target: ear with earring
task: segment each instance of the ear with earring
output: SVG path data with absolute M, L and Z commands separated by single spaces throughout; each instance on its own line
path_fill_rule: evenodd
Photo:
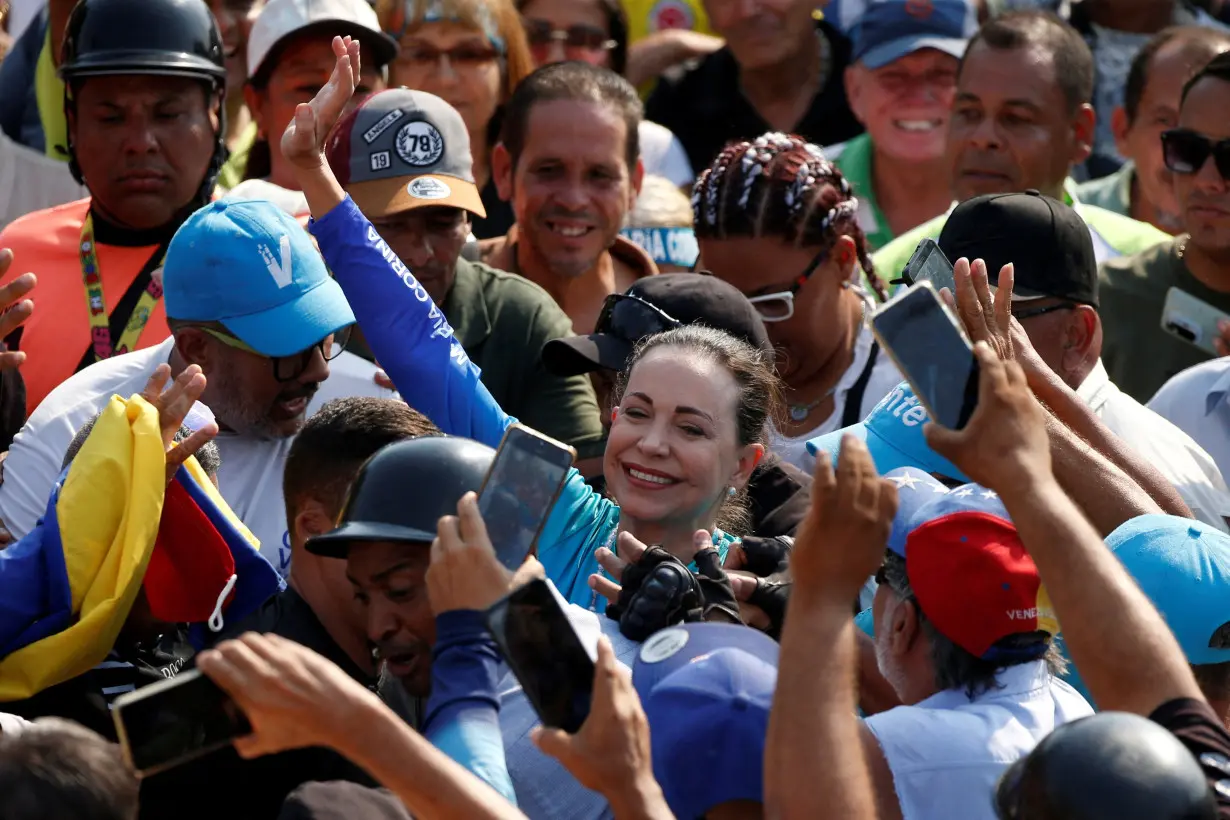
M 732 486 L 727 488 L 727 496 L 732 498 L 736 496 L 737 492 L 736 488 Z

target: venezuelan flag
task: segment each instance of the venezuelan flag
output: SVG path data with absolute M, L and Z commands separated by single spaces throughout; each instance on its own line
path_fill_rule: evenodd
M 43 518 L 33 532 L 0 553 L 0 702 L 20 700 L 86 672 L 102 661 L 111 649 L 144 583 L 154 616 L 191 623 L 190 632 L 200 646 L 211 614 L 219 630 L 223 609 L 227 620 L 242 619 L 284 586 L 276 571 L 259 553 L 259 543 L 231 511 L 195 459 L 189 458 L 168 488 L 165 476 L 165 456 L 156 409 L 138 395 L 126 401 L 115 395 L 103 411 L 78 455 L 56 484 Z

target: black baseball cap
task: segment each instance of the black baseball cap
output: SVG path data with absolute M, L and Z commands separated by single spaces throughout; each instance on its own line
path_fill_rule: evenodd
M 991 284 L 995 284 L 1000 270 L 1008 262 L 1014 263 L 1014 301 L 1053 297 L 1098 307 L 1098 283 L 1097 262 L 1090 230 L 1082 218 L 1071 207 L 1036 190 L 1029 190 L 1023 193 L 994 194 L 975 197 L 958 205 L 949 216 L 937 242 L 946 257 L 954 262 L 961 257 L 985 260 Z
M 608 296 L 593 334 L 551 340 L 544 345 L 542 358 L 547 370 L 558 376 L 572 376 L 602 369 L 621 370 L 638 342 L 648 336 L 684 325 L 699 324 L 727 332 L 770 354 L 773 350 L 760 315 L 742 292 L 729 283 L 705 273 L 668 273 L 642 278 L 624 293 Z

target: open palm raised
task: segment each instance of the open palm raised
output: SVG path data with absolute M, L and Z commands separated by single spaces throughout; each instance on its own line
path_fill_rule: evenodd
M 281 146 L 283 156 L 294 165 L 307 170 L 318 168 L 325 164 L 324 149 L 326 139 L 354 92 L 360 75 L 360 44 L 349 37 L 335 36 L 332 41 L 333 50 L 337 59 L 331 77 L 310 102 L 298 105 L 293 118 L 282 135 Z

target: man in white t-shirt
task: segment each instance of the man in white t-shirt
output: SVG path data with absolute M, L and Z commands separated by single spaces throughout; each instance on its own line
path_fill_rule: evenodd
M 990 795 L 1002 771 L 1060 725 L 1093 714 L 1088 702 L 1056 676 L 1064 664 L 1052 637 L 1059 631 L 1036 568 L 995 492 L 971 483 L 950 491 L 937 481 L 914 471 L 897 476 L 899 507 L 873 603 L 876 663 L 904 705 L 867 717 L 859 727 L 882 817 L 900 817 L 906 820 L 995 820 Z
M 26 535 L 40 518 L 68 447 L 79 427 L 97 414 L 113 394 L 127 397 L 141 392 L 156 366 L 169 361 L 175 376 L 191 364 L 200 365 L 209 383 L 201 401 L 211 409 L 221 429 L 216 441 L 224 459 L 218 478 L 223 497 L 260 541 L 262 554 L 284 575 L 289 571 L 290 551 L 282 492 L 282 469 L 292 438 L 310 414 L 329 399 L 356 395 L 386 397 L 394 394 L 375 385 L 376 367 L 341 350 L 355 318 L 307 233 L 288 215 L 269 202 L 218 201 L 194 213 L 177 232 L 168 249 L 163 272 L 166 312 L 174 335 L 158 346 L 98 362 L 62 383 L 44 399 L 15 438 L 4 465 L 0 493 L 0 518 L 15 539 Z
M 1230 508 L 1230 492 L 1214 460 L 1190 436 L 1116 387 L 1110 380 L 1101 360 L 1103 331 L 1099 308 L 1097 260 L 1092 240 L 1082 218 L 1068 205 L 1034 192 L 975 197 L 959 205 L 948 218 L 938 243 L 950 261 L 984 259 L 991 284 L 997 283 L 1000 269 L 1009 262 L 1014 265 L 1013 312 L 1043 362 L 1090 407 L 1107 428 L 1153 465 L 1175 487 L 1196 518 L 1226 532 Z

